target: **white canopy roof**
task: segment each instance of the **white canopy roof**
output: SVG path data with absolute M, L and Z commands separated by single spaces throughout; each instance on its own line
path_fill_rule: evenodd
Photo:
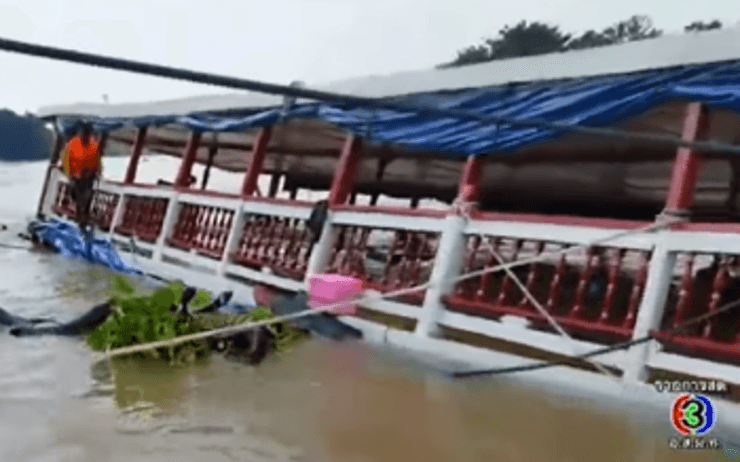
M 671 35 L 635 42 L 584 50 L 505 60 L 442 70 L 438 69 L 400 73 L 388 76 L 373 76 L 351 79 L 311 87 L 319 90 L 365 97 L 389 97 L 409 94 L 494 86 L 510 83 L 583 77 L 634 72 L 687 65 L 740 60 L 740 28 Z M 181 114 L 276 106 L 282 104 L 282 97 L 251 92 L 235 92 L 217 96 L 204 96 L 157 102 L 132 104 L 80 104 L 44 107 L 39 109 L 38 116 L 43 117 L 58 115 L 87 115 L 105 117 L 130 117 Z

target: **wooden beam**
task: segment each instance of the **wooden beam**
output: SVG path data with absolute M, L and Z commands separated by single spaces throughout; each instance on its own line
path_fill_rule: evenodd
M 191 172 L 200 143 L 202 133 L 193 131 L 191 134 L 186 147 L 179 169 L 177 176 L 174 183 L 174 187 L 189 187 L 191 183 Z
M 702 158 L 688 147 L 679 147 L 677 153 L 673 168 L 673 173 L 664 213 L 673 214 L 686 210 L 693 205 L 695 188 L 702 165 Z M 708 130 L 708 118 L 707 109 L 702 103 L 691 103 L 686 106 L 683 128 L 682 139 L 691 142 L 699 140 L 705 137 Z
M 145 144 L 147 129 L 146 125 L 138 129 L 127 168 L 126 174 L 124 180 L 124 184 L 130 184 L 134 183 L 138 164 L 141 155 Z
M 254 144 L 252 152 L 251 162 L 245 174 L 241 192 L 242 196 L 250 196 L 254 194 L 258 185 L 258 181 L 264 162 L 268 145 L 271 137 L 272 131 L 271 127 L 264 127 L 259 133 Z
M 328 201 L 330 205 L 342 205 L 346 203 L 353 189 L 355 175 L 362 155 L 362 140 L 354 136 L 350 135 L 345 142 L 333 179 Z
M 101 157 L 103 157 L 105 153 L 105 151 L 109 137 L 109 135 L 107 132 L 103 133 L 102 133 L 98 141 L 98 151 Z
M 477 202 L 480 198 L 480 181 L 485 163 L 484 158 L 475 156 L 469 156 L 464 164 L 458 188 L 458 199 L 459 199 L 465 202 Z
M 282 174 L 277 172 L 272 174 L 270 183 L 268 191 L 268 197 L 273 198 L 277 195 Z
M 217 145 L 214 143 L 209 149 L 209 154 L 205 169 L 203 175 L 201 189 L 205 190 L 207 186 L 208 180 L 210 175 L 210 171 L 215 157 L 218 151 Z
M 55 123 L 54 131 L 55 135 L 54 143 L 52 149 L 49 165 L 46 172 L 41 194 L 37 207 L 37 218 L 42 218 L 43 214 L 43 208 L 46 198 L 49 193 L 48 189 L 51 176 L 53 170 L 57 169 L 61 156 L 62 151 L 65 147 L 66 137 L 58 128 Z

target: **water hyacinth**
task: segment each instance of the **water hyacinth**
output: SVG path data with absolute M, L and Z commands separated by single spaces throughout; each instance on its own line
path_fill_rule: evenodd
M 175 282 L 152 292 L 139 290 L 126 278 L 118 276 L 112 280 L 111 300 L 114 306 L 114 313 L 108 320 L 88 335 L 87 342 L 92 349 L 99 351 L 172 339 L 176 337 L 244 323 L 271 319 L 275 316 L 269 309 L 260 307 L 253 310 L 246 314 L 222 313 L 197 313 L 192 316 L 178 316 L 172 308 L 181 303 L 185 286 L 181 283 Z M 207 356 L 210 350 L 208 341 L 204 340 L 190 342 L 131 355 L 137 357 L 153 357 L 167 361 L 171 364 L 180 364 L 189 363 Z M 272 333 L 272 350 L 279 352 L 289 351 L 308 336 L 304 333 L 295 329 L 284 323 L 267 326 Z M 207 291 L 200 290 L 188 305 L 193 311 L 211 304 L 211 298 Z

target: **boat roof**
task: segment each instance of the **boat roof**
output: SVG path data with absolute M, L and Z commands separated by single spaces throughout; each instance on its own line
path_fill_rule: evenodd
M 387 76 L 371 76 L 349 79 L 309 87 L 329 92 L 379 98 L 499 86 L 507 84 L 592 77 L 740 60 L 740 28 L 736 28 L 670 35 L 628 43 L 582 50 L 503 60 L 452 68 L 405 72 Z M 201 96 L 147 103 L 115 104 L 84 103 L 43 107 L 38 110 L 38 116 L 45 118 L 57 116 L 83 116 L 124 118 L 232 111 L 242 109 L 258 109 L 278 106 L 283 103 L 283 97 L 252 92 L 234 92 L 212 96 Z

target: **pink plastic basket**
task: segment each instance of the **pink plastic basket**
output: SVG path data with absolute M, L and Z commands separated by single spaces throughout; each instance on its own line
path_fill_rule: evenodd
M 341 275 L 331 274 L 317 274 L 309 278 L 309 306 L 316 308 L 348 300 L 362 292 L 362 281 L 356 278 Z M 348 303 L 329 311 L 335 314 L 342 315 L 356 315 L 356 306 L 352 303 Z

